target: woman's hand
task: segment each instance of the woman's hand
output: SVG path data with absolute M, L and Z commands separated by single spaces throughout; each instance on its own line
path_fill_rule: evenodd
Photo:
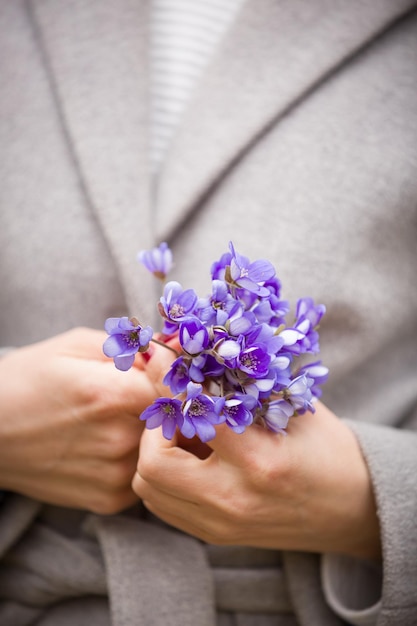
M 315 414 L 308 413 L 290 420 L 287 436 L 277 435 L 259 426 L 252 426 L 239 436 L 225 426 L 218 427 L 216 437 L 208 443 L 213 452 L 206 458 L 201 458 L 163 438 L 160 430 L 145 431 L 142 438 L 138 469 L 133 482 L 133 488 L 149 510 L 167 522 L 207 542 L 306 551 L 343 553 L 361 557 L 380 557 L 379 525 L 368 470 L 355 437 L 349 428 L 319 402 Z
M 137 416 L 157 397 L 157 391 L 143 369 L 144 363 L 139 354 L 131 371 L 121 373 L 101 351 L 106 333 L 88 329 L 76 329 L 51 339 L 12 351 L 0 360 L 0 488 L 18 492 L 49 503 L 86 509 L 101 513 L 113 513 L 132 505 L 138 499 L 131 487 L 131 480 L 136 468 L 139 442 L 143 427 Z

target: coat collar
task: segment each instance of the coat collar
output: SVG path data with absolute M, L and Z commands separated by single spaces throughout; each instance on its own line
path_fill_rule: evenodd
M 72 0 L 64 5 L 53 0 L 28 0 L 31 9 L 68 139 L 92 208 L 100 222 L 120 272 L 132 311 L 148 315 L 150 304 L 140 294 L 152 289 L 149 277 L 139 271 L 135 260 L 137 250 L 171 237 L 201 201 L 242 155 L 275 123 L 295 107 L 324 80 L 414 6 L 417 0 L 364 0 L 360 2 L 339 0 L 246 0 L 233 26 L 225 37 L 193 97 L 171 146 L 152 203 L 148 158 L 148 46 L 149 0 Z
M 61 118 L 63 129 L 91 209 L 101 226 L 123 283 L 130 313 L 149 320 L 155 309 L 155 303 L 150 297 L 144 298 L 143 293 L 151 293 L 154 278 L 137 264 L 136 257 L 138 250 L 153 245 L 148 166 L 148 77 L 142 66 L 146 65 L 148 34 L 148 2 L 141 0 L 74 0 L 63 5 L 52 0 L 30 0 L 29 7 Z

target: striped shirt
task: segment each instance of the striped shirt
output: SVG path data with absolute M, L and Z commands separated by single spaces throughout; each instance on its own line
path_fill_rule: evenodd
M 209 62 L 221 38 L 231 24 L 243 0 L 153 0 L 151 11 L 151 122 L 150 157 L 152 173 L 157 175 L 162 165 L 170 143 L 198 80 Z

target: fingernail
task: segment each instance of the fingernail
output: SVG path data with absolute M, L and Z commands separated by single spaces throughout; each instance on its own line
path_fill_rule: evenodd
M 168 335 L 161 335 L 161 340 L 163 343 L 167 343 L 178 336 L 178 332 Z
M 150 346 L 147 351 L 142 353 L 142 356 L 145 362 L 148 363 L 152 356 L 154 352 L 154 350 L 152 346 Z

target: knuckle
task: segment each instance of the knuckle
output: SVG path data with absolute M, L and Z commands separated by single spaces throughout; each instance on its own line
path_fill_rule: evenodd
M 246 520 L 250 520 L 253 516 L 252 495 L 245 490 L 241 494 L 234 491 L 226 492 L 222 494 L 217 494 L 215 503 L 208 507 L 216 514 L 207 516 L 207 520 L 210 524 L 214 535 L 218 540 L 225 541 L 229 541 L 236 536 L 236 531 Z
M 137 468 L 137 472 L 144 481 L 149 482 L 154 476 L 156 467 L 154 462 L 152 458 L 145 454 L 141 454 L 138 461 Z
M 108 473 L 105 480 L 102 480 L 100 485 L 96 484 L 94 491 L 90 493 L 88 501 L 85 508 L 94 513 L 102 515 L 109 515 L 118 513 L 138 502 L 139 498 L 134 492 L 131 486 L 132 475 L 132 471 L 122 472 L 120 474 L 116 473 L 112 475 Z
M 233 544 L 236 540 L 236 536 L 235 527 L 232 525 L 230 525 L 223 520 L 218 520 L 215 522 L 213 522 L 210 528 L 204 530 L 204 539 L 210 543 L 217 545 L 229 545 Z
M 107 475 L 107 485 L 110 490 L 117 492 L 127 488 L 131 483 L 134 472 L 135 463 L 128 459 L 124 461 L 120 461 L 116 463 L 112 464 L 111 469 Z
M 95 513 L 99 515 L 113 515 L 119 513 L 123 510 L 128 507 L 128 502 L 126 497 L 122 497 L 116 494 L 107 494 L 97 499 L 91 503 L 89 508 L 91 512 Z
M 136 431 L 131 428 L 126 427 L 120 424 L 108 425 L 105 427 L 104 440 L 102 450 L 104 459 L 113 463 L 115 468 L 123 466 L 123 461 L 129 457 L 133 457 L 137 458 L 138 452 L 138 445 L 140 437 L 140 428 L 139 424 Z
M 77 388 L 78 400 L 81 406 L 88 407 L 89 411 L 94 410 L 95 413 L 101 412 L 104 408 L 108 406 L 112 396 L 112 392 L 103 385 L 101 380 L 93 376 L 85 376 L 77 381 Z
M 92 412 L 94 412 L 99 417 L 121 411 L 125 405 L 125 381 L 121 377 L 115 385 L 112 378 L 97 376 L 97 370 L 93 370 L 84 372 L 84 376 L 77 381 L 77 391 L 80 402 Z
M 258 491 L 270 490 L 272 485 L 285 485 L 289 471 L 287 466 L 278 459 L 272 459 L 268 456 L 264 457 L 261 455 L 253 455 L 247 465 L 248 469 L 247 476 L 252 487 Z
M 237 497 L 231 498 L 227 505 L 224 508 L 223 513 L 227 523 L 224 527 L 224 531 L 231 528 L 238 528 L 247 520 L 253 518 L 253 512 L 252 499 L 249 494 L 245 493 Z

